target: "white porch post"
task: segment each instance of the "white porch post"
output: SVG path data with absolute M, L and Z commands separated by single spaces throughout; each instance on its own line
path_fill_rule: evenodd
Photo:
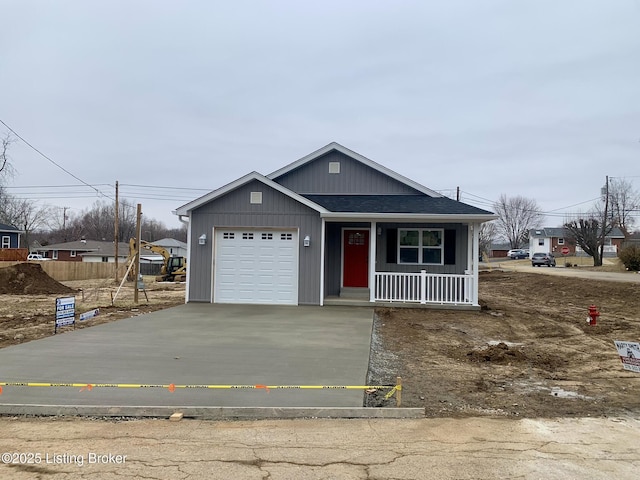
M 377 238 L 377 223 L 372 220 L 370 229 L 369 264 L 369 282 L 370 298 L 370 302 L 375 302 L 375 282 L 376 260 Z
M 321 233 L 320 246 L 321 250 L 320 261 L 320 306 L 324 306 L 324 289 L 325 267 L 325 229 L 326 223 L 324 218 L 321 218 Z
M 480 223 L 473 223 L 473 247 L 472 253 L 473 275 L 472 300 L 472 305 L 479 305 L 478 300 L 478 295 L 479 265 L 479 237 Z

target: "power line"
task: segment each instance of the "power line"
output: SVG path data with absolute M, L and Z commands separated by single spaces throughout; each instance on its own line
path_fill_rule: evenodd
M 72 173 L 68 170 L 53 160 L 38 149 L 30 143 L 19 134 L 12 128 L 1 119 L 0 118 L 0 122 L 11 132 L 18 138 L 24 142 L 28 146 L 44 158 L 63 171 L 69 175 L 83 184 L 95 190 L 98 194 L 114 200 L 113 198 L 99 190 Z

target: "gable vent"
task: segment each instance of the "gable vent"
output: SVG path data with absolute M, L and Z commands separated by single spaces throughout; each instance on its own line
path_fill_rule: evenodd
M 329 173 L 332 174 L 339 174 L 340 172 L 340 162 L 329 162 Z
M 253 204 L 262 204 L 262 192 L 251 192 L 250 197 L 250 203 Z

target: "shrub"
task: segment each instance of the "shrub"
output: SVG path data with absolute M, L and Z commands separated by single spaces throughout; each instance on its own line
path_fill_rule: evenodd
M 572 263 L 567 261 L 566 263 L 565 261 L 565 267 L 569 268 L 572 267 Z
M 629 245 L 621 250 L 618 255 L 621 261 L 625 266 L 628 270 L 635 271 L 640 271 L 640 247 L 636 245 Z

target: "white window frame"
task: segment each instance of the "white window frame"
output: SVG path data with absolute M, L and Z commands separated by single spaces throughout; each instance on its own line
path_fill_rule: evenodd
M 52 258 L 53 260 L 57 260 L 58 258 L 58 250 L 53 250 L 52 253 Z
M 397 263 L 405 265 L 444 265 L 444 228 L 398 228 L 397 251 Z M 440 232 L 441 245 L 437 246 L 423 246 L 423 236 L 424 232 Z M 401 239 L 404 231 L 405 233 L 411 231 L 418 231 L 418 236 L 419 244 L 416 246 L 401 245 Z M 418 262 L 401 262 L 401 248 L 405 249 L 409 248 L 418 249 Z M 436 250 L 440 250 L 440 263 L 426 262 L 423 261 L 423 249 L 426 248 Z
M 565 241 L 564 243 L 564 238 L 559 237 L 557 241 L 558 245 L 564 245 Z
M 76 257 L 76 250 L 71 250 L 70 252 L 70 256 L 71 258 Z
M 2 236 L 2 241 L 1 248 L 11 248 L 11 237 L 9 236 Z

